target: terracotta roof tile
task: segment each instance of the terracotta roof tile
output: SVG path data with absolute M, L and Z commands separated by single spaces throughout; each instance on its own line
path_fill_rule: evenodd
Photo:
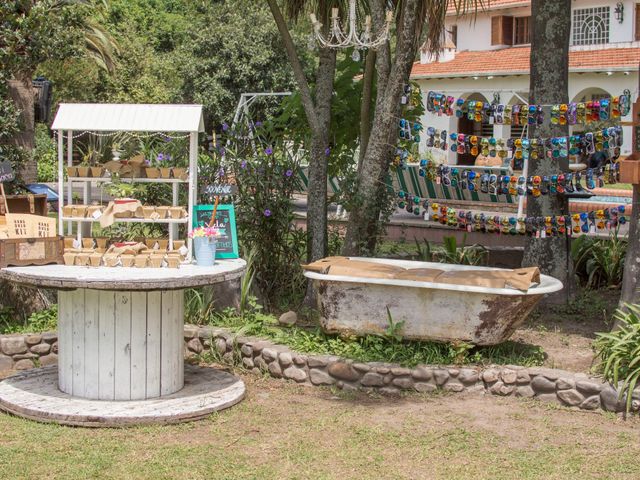
M 481 0 L 481 5 L 478 6 L 478 11 L 485 11 L 503 8 L 515 7 L 522 6 L 526 6 L 530 5 L 531 1 L 529 0 Z M 456 11 L 455 4 L 449 2 L 447 9 L 447 15 L 455 15 Z
M 412 69 L 411 78 L 436 78 L 496 74 L 500 75 L 517 74 L 528 74 L 529 68 L 530 47 L 517 47 L 498 50 L 482 51 L 468 51 L 458 52 L 452 61 L 423 64 L 416 62 Z M 637 71 L 640 60 L 640 48 L 612 48 L 609 49 L 570 51 L 569 58 L 569 71 L 606 71 L 607 68 Z

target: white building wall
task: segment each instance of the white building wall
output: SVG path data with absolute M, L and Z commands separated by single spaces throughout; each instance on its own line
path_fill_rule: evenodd
M 457 35 L 458 39 L 457 46 L 458 51 L 474 51 L 493 50 L 505 47 L 498 45 L 491 45 L 491 16 L 508 15 L 516 17 L 531 15 L 531 7 L 521 7 L 508 9 L 498 9 L 478 14 L 474 19 L 473 14 L 458 18 L 449 16 L 445 26 L 448 30 L 453 25 L 457 25 L 458 29 Z M 593 7 L 610 6 L 609 44 L 635 41 L 635 8 L 636 0 L 626 0 L 622 2 L 624 8 L 622 24 L 618 22 L 615 17 L 616 1 L 588 0 L 572 0 L 572 10 Z
M 420 79 L 416 81 L 422 90 L 424 102 L 428 91 L 432 90 L 456 97 L 466 98 L 474 93 L 482 94 L 488 101 L 492 101 L 494 92 L 500 93 L 500 103 L 524 103 L 517 95 L 527 100 L 529 88 L 529 75 L 523 75 L 491 78 L 485 77 L 480 77 L 476 80 L 470 77 L 466 77 L 443 79 Z M 614 96 L 621 95 L 626 88 L 632 92 L 632 102 L 637 98 L 638 71 L 625 75 L 621 72 L 614 72 L 610 76 L 603 73 L 571 73 L 569 77 L 569 101 L 574 101 L 578 95 L 589 89 L 599 88 Z M 438 116 L 425 111 L 424 115 L 421 120 L 425 131 L 421 138 L 420 152 L 426 152 L 426 128 L 430 126 L 440 130 L 446 129 L 448 133 L 457 132 L 458 120 L 456 116 Z M 458 156 L 453 152 L 431 151 L 435 159 L 451 164 L 455 164 Z M 631 153 L 631 127 L 624 126 L 624 141 L 621 151 L 622 155 L 627 155 Z M 510 135 L 510 127 L 494 125 L 494 136 L 503 138 Z M 631 121 L 631 113 L 622 119 L 622 121 Z

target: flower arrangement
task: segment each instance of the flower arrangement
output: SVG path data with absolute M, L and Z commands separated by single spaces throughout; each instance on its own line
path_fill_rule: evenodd
M 211 227 L 196 227 L 189 235 L 190 238 L 199 238 L 203 237 L 210 238 L 217 238 L 221 235 L 219 230 L 215 228 Z

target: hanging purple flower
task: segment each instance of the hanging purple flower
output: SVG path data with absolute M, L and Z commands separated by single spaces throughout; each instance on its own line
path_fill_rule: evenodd
M 222 156 L 224 156 L 226 152 L 225 148 L 224 147 L 220 147 L 219 150 L 219 154 Z
M 286 170 L 285 175 L 287 177 L 291 177 L 291 176 L 293 173 L 291 169 L 287 169 L 289 170 Z
M 164 159 L 164 155 L 163 153 L 159 153 L 157 156 L 157 160 L 158 162 L 162 162 Z
M 257 128 L 262 126 L 262 122 L 260 121 L 256 121 L 255 123 L 255 127 Z
M 223 177 L 225 175 L 225 171 L 223 167 L 220 167 L 218 171 L 218 176 Z
M 166 154 L 164 158 L 167 162 L 171 160 L 171 156 L 170 154 Z
M 247 162 L 243 160 L 240 165 L 240 166 L 242 169 L 246 169 L 247 167 Z
M 329 147 L 328 146 L 325 150 L 325 156 L 329 156 L 331 152 L 331 148 Z
M 273 151 L 271 147 L 267 147 L 265 150 L 265 154 L 267 155 L 271 155 L 273 152 Z
M 271 210 L 267 209 L 265 209 L 264 212 L 263 211 L 265 217 L 270 217 L 272 213 Z
M 225 133 L 229 128 L 229 125 L 225 122 L 224 121 L 222 125 L 222 129 Z

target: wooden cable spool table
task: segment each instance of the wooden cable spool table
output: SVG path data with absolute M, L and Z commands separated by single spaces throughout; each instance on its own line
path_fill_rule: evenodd
M 190 395 L 186 391 L 183 338 L 184 322 L 184 290 L 237 279 L 245 272 L 246 262 L 238 260 L 218 260 L 213 267 L 199 267 L 195 265 L 182 265 L 179 269 L 159 268 L 99 268 L 56 265 L 5 268 L 0 270 L 0 277 L 5 280 L 31 286 L 58 290 L 58 343 L 57 400 L 61 392 L 71 400 L 113 405 L 115 410 L 122 410 L 125 400 L 129 412 L 119 424 L 116 416 L 92 422 L 99 425 L 114 425 L 136 423 L 153 423 L 151 418 L 133 421 L 131 405 L 155 400 L 156 421 L 172 422 L 172 414 L 163 417 L 158 401 Z M 16 379 L 21 379 L 27 390 L 47 384 L 38 374 L 48 369 L 38 369 L 12 377 L 0 383 L 0 408 L 38 420 L 38 413 L 15 405 L 10 397 L 17 395 Z M 226 372 L 219 372 L 227 385 L 232 380 L 235 403 L 244 396 L 244 386 L 240 380 Z M 89 424 L 80 412 L 70 420 L 45 411 L 46 420 L 78 425 Z M 183 421 L 200 417 L 180 411 L 174 401 L 169 410 Z M 51 394 L 51 384 L 40 393 Z M 199 383 L 195 373 L 190 383 Z M 197 388 L 199 395 L 207 389 Z M 225 397 L 224 402 L 227 407 L 230 399 Z M 7 382 L 13 383 L 7 392 Z

